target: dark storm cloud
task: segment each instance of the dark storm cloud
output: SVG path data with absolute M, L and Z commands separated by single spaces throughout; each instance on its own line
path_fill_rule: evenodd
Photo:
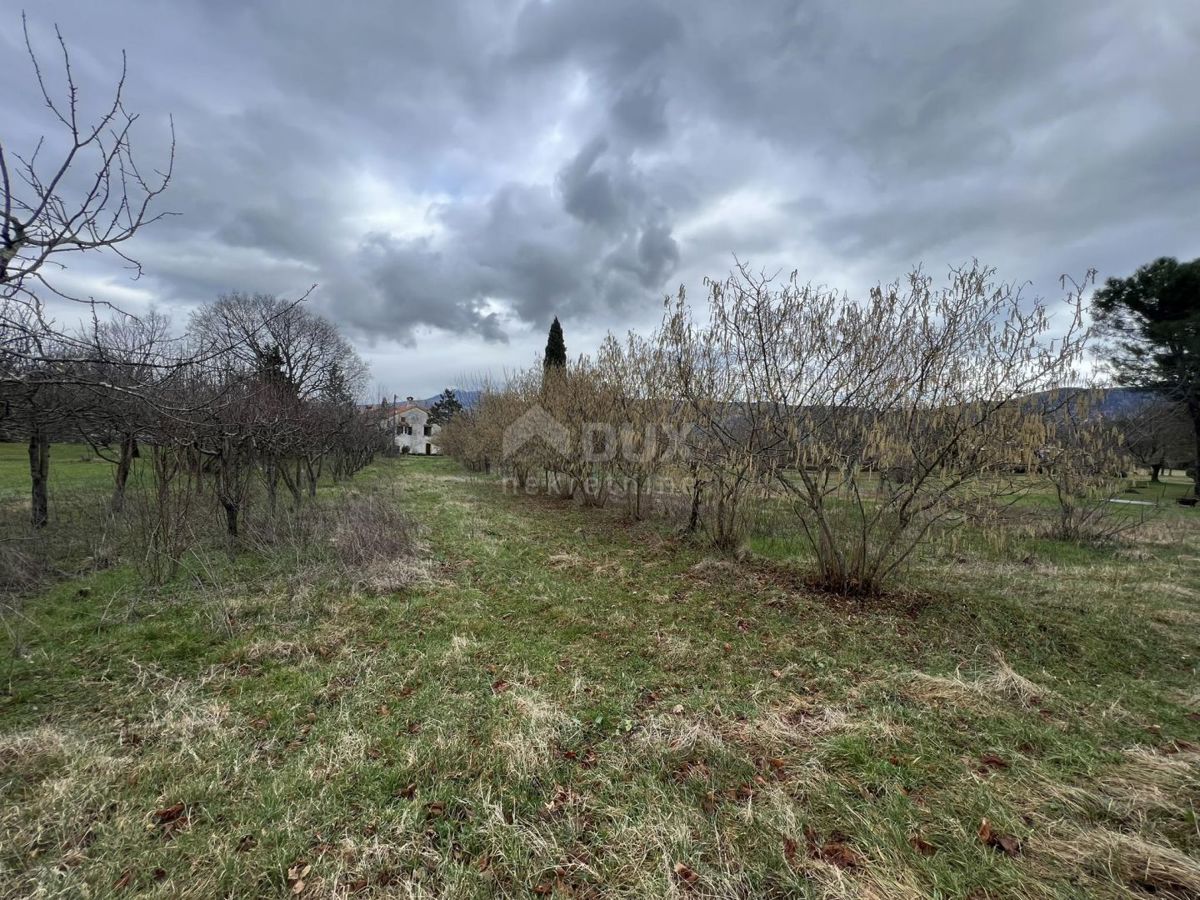
M 575 334 L 644 324 L 656 318 L 662 293 L 727 269 L 733 255 L 857 290 L 923 261 L 932 269 L 976 255 L 1048 290 L 1056 274 L 1095 265 L 1108 275 L 1160 254 L 1200 254 L 1200 61 L 1200 7 L 1186 0 L 1137 6 L 1110 2 L 871 4 L 771 1 L 755 4 L 572 0 L 418 4 L 285 2 L 138 4 L 76 1 L 30 7 L 35 42 L 50 49 L 52 21 L 62 25 L 90 91 L 110 82 L 121 46 L 130 51 L 130 99 L 148 150 L 162 150 L 166 112 L 173 112 L 179 139 L 177 174 L 168 205 L 182 214 L 131 246 L 147 266 L 146 289 L 164 304 L 193 304 L 233 288 L 296 292 L 319 282 L 314 302 L 362 340 L 411 340 L 431 330 L 495 347 L 556 315 L 568 317 Z M 28 150 L 46 121 L 35 95 L 6 97 L 4 146 Z M 29 72 L 11 28 L 0 30 L 0 80 L 30 86 Z M 527 348 L 514 341 L 511 360 L 523 363 Z

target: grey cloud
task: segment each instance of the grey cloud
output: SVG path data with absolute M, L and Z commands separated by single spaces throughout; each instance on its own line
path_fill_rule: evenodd
M 566 211 L 578 219 L 607 227 L 618 223 L 624 216 L 624 211 L 616 196 L 612 178 L 608 172 L 595 169 L 596 162 L 607 147 L 607 142 L 602 138 L 595 138 L 584 146 L 576 156 L 558 175 L 559 187 L 563 194 Z
M 168 7 L 66 0 L 29 11 L 36 42 L 52 42 L 51 23 L 60 22 L 94 102 L 122 46 L 130 52 L 130 107 L 143 114 L 137 138 L 155 160 L 172 111 L 179 138 L 177 176 L 165 206 L 181 214 L 127 247 L 147 266 L 143 283 L 167 304 L 193 305 L 232 287 L 293 292 L 320 282 L 314 302 L 360 340 L 408 340 L 431 329 L 525 363 L 527 335 L 560 314 L 573 335 L 653 323 L 662 291 L 727 269 L 733 254 L 767 265 L 798 265 L 812 279 L 888 280 L 918 260 L 934 268 L 976 254 L 1012 277 L 1042 279 L 1089 264 L 1111 275 L 1159 254 L 1200 255 L 1200 114 L 1194 101 L 1200 51 L 1200 7 L 1189 0 L 1167 0 L 1132 11 L 1124 0 L 904 5 L 767 0 L 757 4 L 501 0 L 407 5 L 365 0 L 336 9 L 315 0 L 268 0 L 250 5 L 183 0 Z M 0 31 L 0 81 L 27 88 L 8 95 L 0 135 L 7 149 L 28 151 L 48 123 L 12 34 Z
M 636 143 L 653 143 L 664 139 L 668 133 L 667 110 L 667 98 L 660 78 L 654 77 L 643 81 L 631 83 L 622 88 L 613 101 L 610 112 L 615 131 L 622 136 Z
M 525 62 L 543 63 L 572 59 L 599 64 L 609 70 L 632 69 L 648 60 L 681 35 L 682 25 L 677 15 L 657 3 L 640 0 L 611 0 L 601 3 L 579 0 L 546 3 L 536 0 L 523 5 L 516 27 L 515 58 Z

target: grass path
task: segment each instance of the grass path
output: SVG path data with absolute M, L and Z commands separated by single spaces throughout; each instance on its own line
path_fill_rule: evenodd
M 1148 548 L 1154 570 L 1111 554 L 1072 555 L 1070 564 L 947 565 L 926 570 L 927 600 L 870 610 L 805 592 L 781 565 L 717 560 L 658 524 L 636 524 L 547 501 L 504 496 L 495 482 L 462 474 L 447 460 L 396 460 L 368 471 L 354 490 L 391 492 L 421 523 L 431 566 L 417 588 L 384 594 L 286 554 L 240 567 L 220 582 L 149 594 L 118 569 L 61 586 L 29 604 L 21 649 L 0 702 L 0 894 L 7 896 L 337 896 L 1040 897 L 1184 895 L 1200 888 L 1200 769 L 1197 679 L 1200 585 L 1196 535 Z

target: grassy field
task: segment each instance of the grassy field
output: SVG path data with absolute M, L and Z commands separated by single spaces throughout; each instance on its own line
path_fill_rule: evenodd
M 971 537 L 919 562 L 915 591 L 870 606 L 806 592 L 796 543 L 778 534 L 756 537 L 745 561 L 717 559 L 661 522 L 638 523 L 544 499 L 506 496 L 497 481 L 463 473 L 449 460 L 382 460 L 341 491 L 396 503 L 420 524 L 420 553 L 343 572 L 283 548 L 190 573 L 165 589 L 146 589 L 125 566 L 62 581 L 25 602 L 0 665 L 0 896 L 859 897 L 1195 897 L 1200 890 L 1200 514 L 1172 508 L 1117 547 L 1081 547 L 1025 536 L 997 543 Z M 107 491 L 107 466 L 54 459 L 58 484 Z M 21 488 L 0 458 L 0 495 L 13 511 Z

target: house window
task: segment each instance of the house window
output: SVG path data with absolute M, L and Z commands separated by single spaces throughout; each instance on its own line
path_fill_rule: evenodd
M 424 436 L 432 436 L 432 425 L 426 424 L 424 427 L 423 432 Z
M 413 433 L 412 426 L 405 426 L 404 433 L 410 437 Z

